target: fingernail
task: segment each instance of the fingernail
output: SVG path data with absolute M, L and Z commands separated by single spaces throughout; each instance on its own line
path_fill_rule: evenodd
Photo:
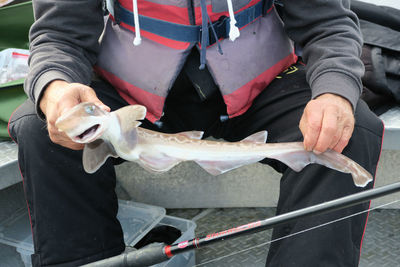
M 107 106 L 103 104 L 100 105 L 101 109 L 102 109 L 106 111 L 110 111 L 111 110 L 110 107 Z
M 313 150 L 313 154 L 314 153 L 318 155 L 322 153 L 322 152 L 317 150 Z

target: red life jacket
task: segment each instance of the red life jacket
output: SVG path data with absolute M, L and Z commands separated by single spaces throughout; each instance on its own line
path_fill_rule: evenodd
M 202 19 L 209 17 L 214 24 L 213 28 L 208 28 L 210 39 L 218 39 L 223 54 L 219 54 L 217 42 L 207 46 L 205 56 L 206 64 L 226 103 L 228 116 L 233 117 L 243 114 L 251 105 L 255 97 L 282 71 L 297 61 L 292 43 L 283 30 L 283 24 L 273 6 L 266 11 L 263 0 L 236 0 L 233 7 L 240 29 L 240 37 L 233 42 L 226 38 L 214 38 L 213 29 L 226 35 L 229 12 L 224 0 L 205 0 L 207 13 L 202 12 L 201 1 L 195 0 L 188 5 L 189 1 L 179 0 L 137 0 L 140 25 L 140 33 L 143 37 L 141 45 L 133 46 L 135 34 L 132 0 L 119 0 L 111 9 L 111 15 L 107 21 L 101 43 L 101 49 L 95 70 L 115 87 L 121 96 L 130 104 L 141 104 L 147 107 L 148 112 L 146 118 L 153 122 L 159 120 L 162 115 L 165 99 L 177 76 L 180 72 L 191 49 L 195 46 L 200 47 L 200 37 L 196 36 L 197 31 L 202 34 Z

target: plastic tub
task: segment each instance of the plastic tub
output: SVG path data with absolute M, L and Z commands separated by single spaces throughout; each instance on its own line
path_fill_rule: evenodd
M 165 217 L 165 208 L 129 201 L 125 201 L 119 200 L 119 210 L 117 216 L 121 223 L 123 230 L 125 243 L 128 245 L 136 244 L 142 238 Z M 33 244 L 31 230 L 27 211 L 25 208 L 16 211 L 10 218 L 0 223 L 0 243 L 1 243 L 15 247 L 20 254 L 25 266 L 31 266 L 31 259 L 30 255 L 33 254 Z
M 194 238 L 195 230 L 196 226 L 195 222 L 188 220 L 176 217 L 169 216 L 165 216 L 156 226 L 164 225 L 171 226 L 180 230 L 183 234 L 173 243 L 176 243 L 192 239 Z M 193 250 L 180 254 L 176 255 L 166 262 L 155 265 L 152 267 L 190 267 L 195 265 L 195 251 Z M 30 256 L 33 251 L 29 251 L 19 247 L 17 250 L 20 253 L 22 261 L 23 261 L 26 267 L 31 267 L 31 260 Z M 126 229 L 123 230 L 126 231 Z

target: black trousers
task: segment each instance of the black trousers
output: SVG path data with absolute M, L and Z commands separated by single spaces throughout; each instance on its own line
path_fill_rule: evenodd
M 19 164 L 24 181 L 24 185 L 32 227 L 35 249 L 35 253 L 32 257 L 34 266 L 74 266 L 118 254 L 124 250 L 123 237 L 120 225 L 116 217 L 118 206 L 115 191 L 115 180 L 114 163 L 111 159 L 96 173 L 89 175 L 83 171 L 80 151 L 73 151 L 52 143 L 49 139 L 45 123 L 36 117 L 33 102 L 27 101 L 15 112 L 10 120 L 10 133 L 18 144 L 19 150 Z M 306 103 L 310 100 L 310 89 L 305 79 L 304 66 L 296 65 L 273 81 L 257 98 L 250 109 L 244 115 L 224 121 L 220 117 L 226 115 L 226 107 L 219 92 L 215 93 L 205 101 L 201 101 L 187 77 L 182 73 L 167 98 L 162 124 L 156 126 L 145 120 L 143 127 L 165 132 L 175 132 L 191 130 L 204 130 L 206 136 L 212 136 L 230 141 L 240 140 L 251 134 L 261 130 L 269 130 L 268 142 L 301 141 L 302 137 L 298 127 L 299 121 Z M 361 243 L 367 219 L 367 214 L 348 219 L 273 243 L 270 248 L 267 260 L 267 266 L 358 266 Z M 296 173 L 280 162 L 266 159 L 263 163 L 269 164 L 282 174 L 277 212 L 279 214 L 365 190 L 354 186 L 351 176 L 317 165 L 308 165 L 301 173 Z M 383 131 L 383 124 L 368 108 L 364 102 L 359 101 L 355 115 L 356 125 L 352 138 L 343 153 L 359 163 L 374 175 L 380 154 Z M 275 228 L 273 232 L 274 239 L 369 208 L 367 203 L 331 213 L 300 220 Z M 94 81 L 92 85 L 101 100 L 114 110 L 127 104 L 110 85 L 102 81 Z M 366 188 L 370 188 L 374 185 L 370 183 Z

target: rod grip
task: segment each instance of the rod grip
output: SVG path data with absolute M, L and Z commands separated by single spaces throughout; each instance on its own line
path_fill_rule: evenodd
M 169 258 L 164 252 L 165 244 L 154 244 L 156 245 L 151 245 L 140 249 L 128 252 L 112 257 L 91 263 L 81 266 L 84 267 L 139 267 L 148 266 L 163 262 L 168 260 Z

